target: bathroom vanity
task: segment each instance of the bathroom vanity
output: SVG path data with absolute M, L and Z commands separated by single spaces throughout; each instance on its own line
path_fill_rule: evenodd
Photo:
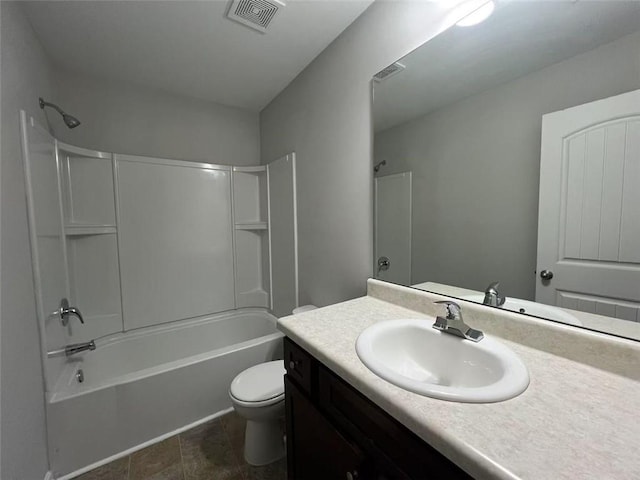
M 335 478 L 361 479 L 374 478 L 404 479 L 421 478 L 467 479 L 471 477 L 360 393 L 287 337 L 284 344 L 286 373 L 285 382 L 288 463 L 289 478 L 311 480 L 323 480 Z
M 637 455 L 640 426 L 637 421 L 637 406 L 640 399 L 640 344 L 634 342 L 465 302 L 461 302 L 466 321 L 514 351 L 529 369 L 530 385 L 521 395 L 506 401 L 493 403 L 465 403 L 445 401 L 419 395 L 389 383 L 370 371 L 359 359 L 354 345 L 361 332 L 379 321 L 412 318 L 432 322 L 443 308 L 432 303 L 445 297 L 370 279 L 367 296 L 299 315 L 281 318 L 277 324 L 288 337 L 285 341 L 287 439 L 289 478 L 302 479 L 470 478 L 481 479 L 574 479 L 592 478 L 637 479 L 640 475 L 640 459 Z

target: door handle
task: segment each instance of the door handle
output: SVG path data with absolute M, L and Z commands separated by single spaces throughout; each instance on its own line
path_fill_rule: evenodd
M 67 298 L 62 298 L 60 306 L 59 313 L 61 320 L 62 325 L 66 327 L 69 322 L 69 316 L 73 315 L 77 317 L 82 324 L 85 323 L 82 315 L 79 309 L 74 307 L 70 307 Z
M 548 270 L 545 269 L 540 272 L 540 278 L 544 280 L 551 280 L 553 277 L 554 276 L 552 271 Z

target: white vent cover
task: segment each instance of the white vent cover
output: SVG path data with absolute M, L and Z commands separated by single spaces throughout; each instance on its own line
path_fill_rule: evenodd
M 265 34 L 269 25 L 278 12 L 285 4 L 278 0 L 232 0 L 227 15 L 228 18 Z
M 406 66 L 398 62 L 395 62 L 374 75 L 374 79 L 377 83 L 387 79 L 396 74 L 404 70 Z

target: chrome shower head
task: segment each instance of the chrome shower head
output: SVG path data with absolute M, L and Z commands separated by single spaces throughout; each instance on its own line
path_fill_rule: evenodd
M 81 122 L 76 118 L 68 114 L 64 114 L 62 115 L 64 123 L 68 126 L 67 127 L 71 129 L 76 127 L 80 125 Z
M 41 109 L 45 109 L 45 106 L 49 106 L 53 108 L 60 113 L 62 117 L 64 122 L 67 126 L 67 127 L 71 129 L 79 126 L 81 122 L 76 118 L 64 112 L 61 108 L 54 104 L 44 101 L 42 97 L 39 97 L 39 104 Z

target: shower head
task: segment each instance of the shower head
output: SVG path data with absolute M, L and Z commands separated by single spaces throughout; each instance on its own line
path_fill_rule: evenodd
M 76 118 L 68 114 L 63 114 L 63 120 L 66 125 L 71 129 L 76 127 L 79 126 L 81 122 Z
M 52 103 L 47 102 L 42 99 L 42 97 L 39 97 L 39 104 L 41 109 L 45 109 L 45 106 L 49 106 L 53 108 L 60 113 L 62 117 L 64 122 L 67 126 L 67 127 L 71 129 L 79 126 L 81 122 L 75 117 L 64 112 L 61 108 L 56 105 Z
M 374 166 L 374 171 L 375 173 L 379 172 L 379 171 L 381 167 L 382 166 L 386 165 L 386 160 L 383 160 Z

